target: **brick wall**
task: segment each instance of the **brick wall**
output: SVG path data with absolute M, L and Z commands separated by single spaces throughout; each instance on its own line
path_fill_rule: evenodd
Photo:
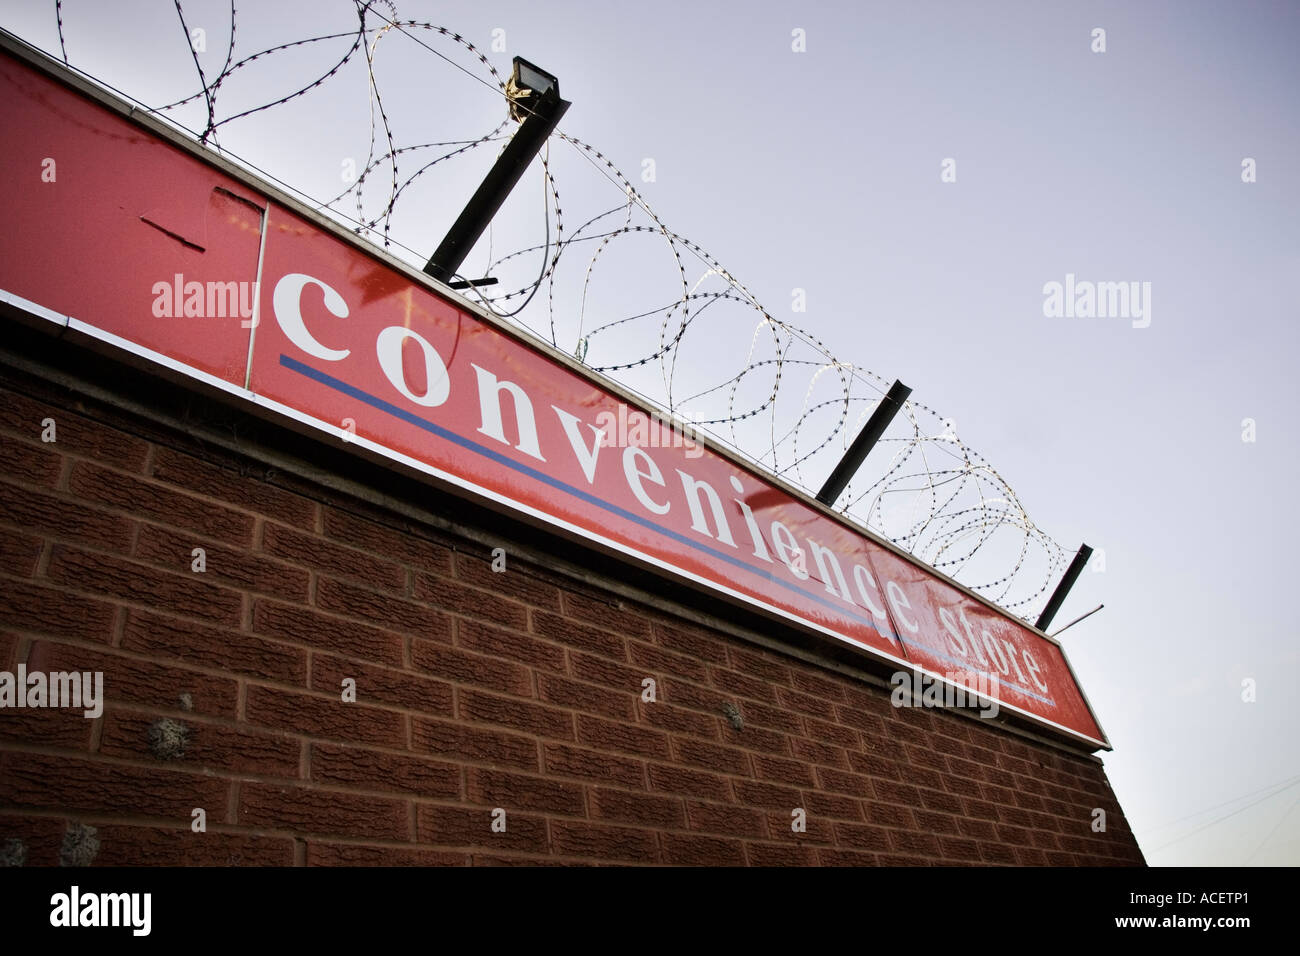
M 659 601 L 641 604 L 600 584 L 612 563 L 591 560 L 581 581 L 530 547 L 458 534 L 191 437 L 54 388 L 29 398 L 12 378 L 0 392 L 0 670 L 103 671 L 106 703 L 96 720 L 71 710 L 0 710 L 0 856 L 29 864 L 485 864 L 530 862 L 704 864 L 1139 864 L 1143 862 L 1099 762 L 964 716 L 890 705 L 887 687 L 754 644 Z M 466 507 L 430 490 L 417 504 L 433 513 L 464 514 Z M 505 546 L 506 571 L 492 571 L 492 546 Z M 1097 806 L 1108 813 L 1105 833 L 1090 828 Z M 794 809 L 806 812 L 806 833 L 791 832 Z M 43 420 L 53 418 L 57 441 L 42 442 Z M 642 701 L 644 679 L 656 681 L 656 702 Z M 356 702 L 342 701 L 344 679 L 356 681 Z M 206 833 L 192 831 L 195 808 L 206 813 Z M 494 808 L 505 810 L 505 832 L 492 831 Z M 193 571 L 195 548 L 204 548 L 206 571 Z

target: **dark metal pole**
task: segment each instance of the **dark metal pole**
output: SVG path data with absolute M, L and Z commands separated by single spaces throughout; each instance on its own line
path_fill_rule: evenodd
M 911 389 L 896 380 L 816 496 L 817 500 L 828 506 L 832 506 L 854 475 L 911 393 Z
M 423 272 L 445 283 L 455 275 L 471 250 L 571 104 L 561 98 L 552 90 L 541 96 L 519 128 L 426 265 Z
M 1045 632 L 1089 559 L 1093 551 L 1088 545 L 1082 544 L 1046 606 L 1040 615 L 1035 626 L 1041 631 Z

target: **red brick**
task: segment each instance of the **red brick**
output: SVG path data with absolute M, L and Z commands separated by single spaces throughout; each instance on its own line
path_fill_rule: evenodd
M 823 788 L 857 797 L 872 797 L 876 792 L 871 779 L 863 776 L 830 768 L 816 767 L 816 776 L 818 781 Z
M 761 779 L 772 780 L 794 786 L 815 786 L 813 771 L 807 764 L 796 760 L 792 760 L 755 753 L 751 758 L 757 775 Z
M 339 577 L 376 590 L 403 593 L 406 587 L 406 570 L 397 563 L 337 544 L 320 536 L 306 533 L 272 522 L 267 522 L 263 525 L 261 551 L 273 557 L 305 568 Z
M 109 704 L 124 703 L 177 711 L 183 710 L 182 695 L 188 695 L 188 706 L 194 713 L 233 719 L 236 715 L 238 686 L 235 680 L 179 667 L 166 666 L 153 661 L 78 645 L 40 641 L 33 645 L 27 662 L 29 669 L 51 671 L 99 671 L 104 673 L 104 699 Z
M 723 743 L 754 751 L 762 751 L 769 754 L 788 757 L 791 753 L 790 741 L 786 735 L 747 725 L 738 730 L 725 720 L 719 720 L 718 723 L 721 730 Z
M 22 744 L 89 751 L 91 735 L 96 720 L 85 716 L 87 708 L 83 706 L 75 708 L 60 708 L 44 707 L 32 709 L 6 709 L 0 712 L 0 739 L 16 741 Z M 26 692 L 20 688 L 19 694 Z
M 1031 831 L 1026 828 L 1012 825 L 1001 824 L 996 827 L 996 839 L 1005 844 L 1027 846 L 1031 844 Z
M 654 758 L 667 759 L 669 755 L 668 735 L 639 726 L 616 722 L 585 714 L 578 714 L 577 719 L 577 735 L 579 742 L 602 749 Z
M 533 681 L 531 672 L 524 666 L 497 658 L 484 656 L 434 642 L 417 639 L 412 642 L 411 661 L 413 666 L 449 681 L 485 688 L 520 697 L 533 697 Z
M 181 615 L 194 617 L 236 628 L 240 626 L 242 615 L 242 598 L 238 591 L 218 586 L 200 574 L 185 576 L 160 571 L 139 563 L 108 555 L 91 553 L 60 544 L 54 546 L 46 574 L 51 581 L 71 589 L 97 592 L 124 601 L 150 603 Z
M 686 806 L 690 830 L 747 838 L 767 839 L 768 834 L 763 813 L 733 804 L 721 804 L 687 801 Z
M 592 824 L 584 822 L 552 821 L 550 825 L 553 847 L 558 853 L 585 858 L 596 858 L 602 860 L 622 860 L 632 862 L 653 863 L 658 861 L 659 854 L 654 832 L 650 830 Z
M 745 849 L 748 865 L 755 867 L 810 867 L 818 864 L 816 850 L 811 847 L 800 846 L 792 843 L 777 844 L 771 843 L 745 843 Z
M 139 472 L 143 467 L 148 449 L 148 443 L 108 425 L 62 410 L 49 409 L 46 415 L 55 419 L 57 434 L 57 446 L 59 450 L 72 455 L 97 461 L 123 470 Z
M 323 524 L 325 536 L 354 548 L 388 559 L 394 560 L 420 571 L 436 575 L 450 576 L 452 569 L 450 549 L 441 544 L 417 536 L 410 527 L 400 530 L 365 516 L 343 511 L 333 506 L 325 506 L 323 510 Z
M 545 769 L 548 774 L 556 776 L 569 776 L 598 781 L 619 783 L 637 789 L 645 785 L 645 777 L 643 766 L 639 761 L 595 751 L 581 749 L 561 744 L 545 744 L 543 748 Z
M 963 802 L 966 815 L 972 817 L 977 817 L 996 821 L 999 817 L 997 805 L 982 800 L 971 798 L 965 798 Z
M 62 467 L 63 457 L 58 451 L 57 445 L 6 437 L 0 440 L 0 475 L 4 475 L 8 480 L 15 480 L 22 483 L 53 487 L 57 484 Z
M 407 754 L 387 753 L 360 747 L 313 743 L 310 750 L 310 777 L 315 783 L 357 790 L 398 792 L 424 798 L 459 798 L 461 794 L 461 772 L 456 764 L 431 760 Z
M 789 734 L 800 735 L 805 733 L 803 718 L 799 715 L 780 708 L 748 700 L 737 702 L 746 726 L 758 726 L 768 728 Z M 856 737 L 852 737 L 853 745 L 856 745 Z
M 25 867 L 52 867 L 60 865 L 63 841 L 70 826 L 82 822 L 80 813 L 57 817 L 51 816 L 30 816 L 16 811 L 0 811 L 0 845 L 12 839 L 20 840 L 26 851 Z M 0 781 L 0 793 L 4 792 Z
M 566 667 L 566 657 L 564 649 L 559 646 L 522 633 L 505 630 L 483 622 L 459 618 L 456 622 L 456 644 L 461 648 L 494 657 L 505 658 L 535 667 L 562 673 Z
M 982 859 L 987 863 L 993 863 L 1013 866 L 1017 864 L 1017 856 L 1014 848 L 997 843 L 980 843 L 980 851 Z
M 885 851 L 890 850 L 889 831 L 880 826 L 837 823 L 834 826 L 835 841 L 838 846 L 862 850 L 877 851 Z
M 246 781 L 240 784 L 238 821 L 241 825 L 273 830 L 289 830 L 301 835 L 337 835 L 354 839 L 363 838 L 405 841 L 410 833 L 406 801 L 299 786 L 283 786 Z
M 803 803 L 809 814 L 822 818 L 830 818 L 860 822 L 864 819 L 860 801 L 854 798 L 814 790 L 810 790 L 804 796 Z M 882 822 L 874 820 L 870 822 Z
M 306 652 L 299 648 L 262 639 L 231 629 L 213 628 L 132 608 L 127 614 L 122 644 L 123 649 L 150 656 L 177 660 L 193 665 L 305 686 L 307 675 Z
M 650 703 L 638 700 L 638 712 L 640 721 L 655 727 L 681 734 L 691 735 L 702 738 L 717 739 L 719 733 L 717 719 L 706 714 L 661 702 Z
M 674 679 L 665 679 L 658 683 L 660 701 L 675 705 L 704 711 L 712 715 L 721 715 L 728 706 L 735 706 L 736 702 L 732 697 L 714 690 Z
M 456 758 L 458 762 L 485 763 L 535 771 L 540 769 L 538 744 L 532 739 L 452 722 L 417 719 L 412 724 L 412 748 L 435 754 Z
M 791 679 L 792 667 L 766 654 L 758 653 L 732 646 L 729 650 L 729 656 L 733 669 L 771 684 L 790 685 Z
M 737 775 L 748 775 L 750 771 L 750 755 L 733 748 L 719 746 L 693 738 L 674 735 L 671 739 L 675 761 L 685 764 Z M 755 755 L 753 760 L 765 759 Z
M 328 695 L 298 693 L 260 685 L 250 685 L 246 692 L 245 714 L 248 722 L 269 729 L 289 732 L 311 737 L 365 743 L 400 748 L 405 747 L 405 721 L 400 713 L 368 706 L 360 702 L 346 703 L 341 700 L 341 692 Z
M 777 691 L 766 681 L 745 674 L 719 667 L 710 667 L 710 679 L 713 686 L 728 694 L 771 703 L 775 703 Z
M 322 575 L 317 582 L 316 604 L 321 610 L 368 622 L 388 631 L 402 631 L 418 637 L 451 643 L 451 621 L 445 614 L 421 604 L 373 591 Z
M 857 750 L 862 742 L 858 733 L 850 727 L 809 717 L 805 722 L 807 726 L 807 736 L 813 740 L 837 745 L 851 751 Z
M 15 666 L 14 655 L 17 647 L 18 639 L 16 635 L 0 632 L 0 670 L 6 670 L 13 671 Z
M 511 851 L 527 853 L 546 854 L 550 849 L 545 817 L 507 810 L 504 817 L 504 829 L 493 829 L 494 820 L 502 818 L 492 813 L 495 808 L 475 808 L 427 804 L 420 804 L 417 809 L 417 838 L 419 843 L 440 846 L 470 848 L 485 848 L 499 852 Z
M 321 842 L 312 840 L 306 844 L 306 865 L 311 866 L 339 866 L 350 867 L 365 866 L 388 867 L 444 867 L 469 865 L 471 859 L 468 854 L 444 851 L 438 851 L 389 845 L 371 845 L 335 842 Z
M 0 618 L 8 628 L 64 637 L 79 637 L 108 644 L 111 640 L 115 610 L 113 606 L 95 599 L 71 593 L 63 589 L 48 587 L 32 582 L 5 580 L 0 583 Z
M 920 794 L 917 788 L 913 786 L 892 781 L 873 778 L 872 786 L 878 799 L 887 802 L 897 803 L 909 806 L 917 805 Z
M 131 536 L 135 523 L 129 516 L 113 514 L 73 498 L 66 498 L 31 488 L 19 489 L 0 480 L 0 523 L 9 524 L 21 531 L 102 550 L 124 555 L 131 547 Z
M 243 464 L 223 463 L 219 465 L 203 462 L 189 454 L 160 446 L 156 450 L 151 473 L 156 480 L 179 487 L 196 494 L 204 495 L 296 527 L 310 529 L 315 527 L 317 504 L 310 499 L 273 485 L 265 477 L 242 473 Z
M 633 667 L 598 656 L 574 651 L 570 651 L 569 655 L 572 676 L 585 681 L 598 684 L 626 694 L 631 693 L 639 696 L 644 691 L 643 682 L 646 678 L 655 678 L 644 669 Z M 656 679 L 656 684 L 662 683 Z
M 933 859 L 937 858 L 940 854 L 939 841 L 934 835 L 907 830 L 894 829 L 889 831 L 889 835 L 894 851 L 898 853 Z
M 848 761 L 854 772 L 887 780 L 901 780 L 912 775 L 910 767 L 906 764 L 893 760 L 885 759 L 874 754 L 858 752 L 848 752 Z
M 467 799 L 474 803 L 503 808 L 509 812 L 515 809 L 529 810 L 549 814 L 580 816 L 584 813 L 583 789 L 580 785 L 544 778 L 490 769 L 472 767 L 467 770 L 468 782 Z
M 298 740 L 281 735 L 199 719 L 192 714 L 177 718 L 188 729 L 183 754 L 166 762 L 166 766 L 293 778 L 298 778 L 301 748 Z M 150 726 L 160 719 L 158 714 L 112 708 L 105 715 L 99 751 L 108 756 L 152 762 L 158 761 L 149 748 Z
M 480 554 L 456 553 L 454 561 L 455 577 L 479 589 L 494 591 L 523 604 L 553 612 L 560 612 L 560 590 L 553 584 L 541 578 L 537 570 L 520 560 L 512 559 L 507 547 L 503 571 L 493 571 L 494 558 L 490 549 L 486 549 Z
M 854 710 L 865 713 L 873 713 L 883 718 L 890 719 L 899 711 L 892 706 L 890 689 L 881 688 L 847 685 L 843 687 L 845 705 Z
M 253 631 L 270 637 L 328 651 L 334 651 L 346 657 L 358 658 L 377 664 L 403 665 L 404 641 L 399 635 L 383 629 L 316 612 L 310 609 L 258 599 L 253 603 Z M 445 621 L 446 640 L 450 642 L 450 621 Z
M 569 618 L 584 622 L 599 622 L 600 626 L 625 636 L 640 637 L 650 635 L 651 621 L 644 613 L 620 600 L 602 600 L 568 590 L 562 593 L 564 612 Z
M 954 816 L 913 808 L 912 813 L 916 820 L 918 828 L 923 832 L 929 832 L 939 835 L 950 835 L 960 833 L 959 818 Z
M 567 707 L 616 719 L 634 720 L 636 715 L 635 701 L 639 686 L 628 691 L 621 692 L 609 690 L 594 685 L 546 674 L 539 674 L 538 682 L 541 699 L 558 706 Z
M 767 816 L 767 821 L 770 832 L 774 835 L 788 834 L 790 838 L 804 844 L 830 844 L 834 842 L 834 823 L 828 819 L 809 812 L 807 807 L 802 805 L 783 811 L 770 811 Z M 794 831 L 793 826 L 802 819 L 803 831 Z M 804 810 L 802 818 L 795 817 L 795 810 Z
M 458 695 L 458 715 L 463 719 L 498 725 L 548 738 L 570 740 L 575 739 L 573 714 L 544 705 L 527 703 L 520 700 L 481 693 L 469 690 L 459 690 Z
M 665 797 L 642 792 L 633 792 L 602 787 L 593 787 L 588 792 L 592 818 L 606 821 L 634 823 L 653 827 L 658 830 L 669 829 L 684 829 L 686 820 L 682 799 Z
M 418 710 L 422 715 L 449 717 L 453 715 L 453 686 L 443 681 L 389 668 L 372 666 L 332 655 L 317 652 L 313 656 L 311 670 L 311 689 L 328 693 L 341 692 L 343 679 L 348 678 L 356 681 L 357 702 L 366 703 L 381 703 L 404 709 Z
M 835 709 L 840 723 L 864 732 L 868 736 L 880 739 L 892 739 L 893 724 L 887 726 L 884 719 L 873 713 L 862 712 L 846 705 L 840 705 Z
M 930 777 L 948 773 L 947 758 L 928 748 L 922 748 L 907 744 L 904 750 L 904 758 L 907 765 L 920 775 Z
M 33 440 L 38 440 L 43 430 L 42 420 L 47 417 L 56 417 L 62 415 L 70 419 L 75 418 L 79 421 L 85 422 L 61 405 L 56 406 L 48 402 L 39 400 L 21 392 L 13 390 L 14 386 L 7 381 L 3 384 L 4 400 L 0 402 L 0 429 Z
M 739 840 L 693 835 L 689 836 L 665 833 L 661 837 L 663 844 L 664 862 L 674 865 L 709 866 L 724 866 L 731 867 L 744 865 L 744 854 L 743 845 Z
M 1014 850 L 1017 865 L 1022 866 L 1037 866 L 1042 867 L 1047 865 L 1047 855 L 1043 850 L 1034 848 L 1016 846 Z
M 588 651 L 619 661 L 627 661 L 627 640 L 617 634 L 601 628 L 588 626 L 549 612 L 534 610 L 531 614 L 531 631 L 541 637 L 575 649 Z
M 707 668 L 703 663 L 689 656 L 672 652 L 657 646 L 632 640 L 629 644 L 630 657 L 633 663 L 647 670 L 649 676 L 669 676 L 688 680 L 698 683 L 704 683 L 707 679 Z
M 778 688 L 776 693 L 782 706 L 794 711 L 814 717 L 830 720 L 836 719 L 836 708 L 834 704 L 825 700 L 787 688 Z
M 802 798 L 799 790 L 763 782 L 748 780 L 735 780 L 733 784 L 737 799 L 744 805 L 763 808 L 770 808 L 790 810 L 801 805 Z
M 148 524 L 142 524 L 134 553 L 138 559 L 162 566 L 172 572 L 203 578 L 211 582 L 273 595 L 287 600 L 306 601 L 308 594 L 309 575 L 306 571 L 241 550 L 231 549 L 208 541 L 190 532 L 183 532 Z M 194 571 L 194 549 L 203 548 L 205 571 Z
M 941 837 L 939 840 L 942 857 L 947 860 L 955 861 L 976 862 L 981 860 L 979 844 L 972 840 L 953 837 Z
M 726 779 L 715 774 L 676 766 L 651 763 L 648 768 L 649 781 L 652 789 L 663 792 L 723 801 L 730 799 L 730 790 Z
M 728 660 L 726 645 L 696 628 L 677 625 L 662 621 L 656 621 L 653 626 L 653 639 L 655 643 L 669 650 L 712 663 L 726 664 Z
M 289 837 L 214 831 L 195 833 L 188 824 L 173 828 L 162 828 L 96 823 L 100 849 L 94 860 L 96 866 L 122 867 L 273 866 L 292 866 L 294 861 L 294 841 Z
M 73 468 L 69 482 L 69 491 L 88 504 L 98 504 L 124 511 L 134 516 L 193 531 L 204 537 L 247 548 L 252 541 L 253 516 L 236 511 L 207 499 L 176 491 L 164 485 L 79 461 Z
M 948 756 L 946 758 L 948 772 L 953 775 L 975 781 L 985 780 L 985 769 L 978 764 L 971 761 L 956 757 Z
M 964 805 L 960 798 L 950 793 L 924 788 L 919 791 L 919 803 L 927 809 L 952 814 L 964 814 Z M 893 799 L 893 802 L 916 806 L 918 801 L 910 799 Z M 900 794 L 891 794 L 896 798 Z
M 824 848 L 817 849 L 818 865 L 825 866 L 879 866 L 879 858 L 876 854 L 849 850 Z
M 53 756 L 28 752 L 12 751 L 0 754 L 0 803 L 13 807 L 45 808 L 65 814 L 74 811 L 140 817 L 167 818 L 190 821 L 192 808 L 203 807 L 211 820 L 225 819 L 230 781 L 169 767 L 124 765 L 100 760 L 85 760 L 65 755 Z
M 811 671 L 805 667 L 794 667 L 791 673 L 792 683 L 795 688 L 807 694 L 832 701 L 838 701 L 844 699 L 844 688 L 838 681 L 825 677 Z
M 840 769 L 849 769 L 849 764 L 845 750 L 839 747 L 830 745 L 800 737 L 795 737 L 791 741 L 793 755 L 801 760 L 812 763 Z
M 17 532 L 0 526 L 0 573 L 10 574 L 19 577 L 29 578 L 34 574 L 43 545 L 42 539 Z
M 414 594 L 417 599 L 459 615 L 484 619 L 500 626 L 518 630 L 526 630 L 528 623 L 528 611 L 524 605 L 491 591 L 467 587 L 462 581 L 423 574 L 416 574 Z

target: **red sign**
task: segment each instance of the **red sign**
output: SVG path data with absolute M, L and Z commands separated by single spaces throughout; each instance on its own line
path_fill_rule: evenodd
M 467 496 L 503 507 L 674 577 L 853 645 L 869 656 L 936 678 L 946 687 L 967 687 L 1042 724 L 1098 747 L 1108 747 L 1058 644 L 927 568 L 717 450 L 705 447 L 580 369 L 476 313 L 473 307 L 239 173 L 223 173 L 196 154 L 8 57 L 0 58 L 0 98 L 8 119 L 0 133 L 0 188 L 11 217 L 0 244 L 0 296 L 19 308 L 203 382 L 433 479 Z

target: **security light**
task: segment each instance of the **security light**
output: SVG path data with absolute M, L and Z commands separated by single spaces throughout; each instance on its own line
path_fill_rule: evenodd
M 511 117 L 521 125 L 424 268 L 425 273 L 443 282 L 452 281 L 470 251 L 571 104 L 560 98 L 557 77 L 518 57 L 514 57 L 512 75 L 505 88 Z M 483 280 L 465 280 L 466 285 L 488 284 Z

